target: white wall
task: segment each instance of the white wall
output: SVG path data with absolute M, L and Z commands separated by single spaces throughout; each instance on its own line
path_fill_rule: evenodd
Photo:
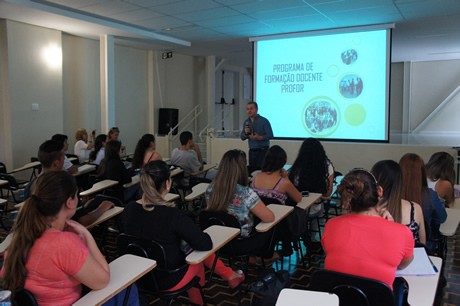
M 137 142 L 143 134 L 150 132 L 148 126 L 149 114 L 146 113 L 148 109 L 148 104 L 147 51 L 139 49 L 115 45 L 115 117 L 116 126 L 120 128 L 120 139 L 126 147 L 127 153 L 133 153 Z
M 68 135 L 69 141 L 69 153 L 73 153 L 73 146 L 75 142 L 74 133 L 79 128 L 86 128 L 90 134 L 91 130 L 96 129 L 98 134 L 102 132 L 106 133 L 108 131 L 101 131 L 100 83 L 99 41 L 65 34 L 62 35 L 63 55 L 63 69 L 64 111 L 64 134 Z
M 333 163 L 336 170 L 345 174 L 353 168 L 358 167 L 369 169 L 378 161 L 386 159 L 391 159 L 397 161 L 406 153 L 415 153 L 420 155 L 426 162 L 432 154 L 439 151 L 446 151 L 456 158 L 457 151 L 450 147 L 440 146 L 422 146 L 412 145 L 390 144 L 355 143 L 321 142 L 328 156 Z M 210 138 L 211 145 L 208 149 L 210 153 L 208 160 L 209 164 L 218 163 L 225 152 L 231 149 L 239 148 L 248 154 L 248 146 L 247 141 L 243 141 L 235 138 L 230 139 L 226 138 Z M 300 141 L 272 140 L 270 145 L 279 145 L 287 152 L 287 163 L 292 164 L 295 160 L 302 142 Z
M 12 149 L 13 162 L 8 164 L 9 169 L 16 168 L 30 161 L 31 156 L 36 156 L 39 145 L 53 134 L 63 130 L 63 98 L 62 65 L 54 69 L 50 69 L 43 60 L 41 54 L 42 50 L 50 44 L 55 44 L 59 49 L 61 45 L 61 33 L 55 30 L 27 25 L 22 23 L 6 21 L 8 64 L 8 81 L 9 101 L 2 101 L 9 105 L 9 115 L 11 122 L 11 142 L 2 144 Z M 39 111 L 32 111 L 32 103 L 38 104 Z

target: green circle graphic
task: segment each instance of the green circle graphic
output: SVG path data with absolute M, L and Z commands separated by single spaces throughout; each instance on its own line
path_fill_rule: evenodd
M 362 105 L 358 104 L 352 104 L 346 108 L 344 113 L 345 121 L 352 126 L 358 126 L 362 124 L 366 118 L 366 111 L 364 107 Z

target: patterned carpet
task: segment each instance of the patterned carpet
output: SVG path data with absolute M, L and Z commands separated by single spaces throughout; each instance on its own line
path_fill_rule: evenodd
M 247 285 L 254 281 L 263 269 L 261 266 L 249 266 L 246 280 L 238 289 L 230 289 L 225 281 L 220 280 L 218 277 L 214 276 L 212 282 L 206 286 L 204 293 L 207 304 L 223 306 L 232 305 L 250 305 L 251 295 L 247 289 Z M 444 269 L 444 275 L 448 283 L 440 295 L 441 301 L 433 304 L 437 306 L 449 306 L 460 305 L 460 228 L 456 235 L 448 239 L 448 246 L 447 257 Z M 290 272 L 291 288 L 300 289 L 307 288 L 312 273 L 317 269 L 322 268 L 324 257 L 319 247 L 310 250 L 310 255 L 306 255 L 307 266 L 303 267 L 302 263 L 297 257 L 295 252 L 290 258 L 285 258 L 283 264 L 284 268 Z M 104 231 L 102 227 L 93 229 L 92 233 L 100 245 L 104 245 L 104 250 L 108 260 L 110 261 L 117 257 L 116 246 L 116 234 L 110 232 L 106 235 L 102 235 Z M 144 295 L 145 302 L 150 305 L 163 305 L 164 303 L 154 296 Z M 179 298 L 173 305 L 186 305 L 190 304 L 185 296 Z M 0 231 L 0 241 L 2 241 L 8 232 L 2 229 Z M 280 269 L 280 261 L 273 263 L 273 268 Z M 109 222 L 107 226 L 114 226 L 114 222 Z M 238 268 L 239 264 L 237 261 L 233 268 Z M 307 254 L 305 248 L 303 254 Z
M 214 276 L 212 282 L 206 286 L 204 291 L 207 304 L 212 306 L 243 305 L 250 305 L 251 299 L 251 294 L 247 289 L 248 284 L 256 280 L 263 268 L 260 266 L 249 266 L 247 276 L 245 281 L 238 289 L 230 289 L 226 282 Z M 444 275 L 447 281 L 447 284 L 437 300 L 434 304 L 436 306 L 449 306 L 460 305 L 460 227 L 456 235 L 448 239 L 448 246 L 447 257 L 444 269 Z M 283 268 L 289 271 L 291 283 L 290 288 L 299 289 L 307 289 L 310 279 L 310 277 L 314 271 L 323 267 L 324 257 L 320 247 L 318 246 L 310 251 L 310 255 L 308 255 L 304 247 L 304 256 L 307 266 L 303 267 L 301 260 L 297 257 L 295 252 L 290 258 L 285 258 L 283 262 Z M 110 256 L 116 256 L 116 251 L 114 246 L 114 242 L 117 237 L 113 234 L 109 234 L 107 238 L 107 245 L 106 250 L 110 261 Z M 145 296 L 150 305 L 163 305 L 164 303 L 157 298 L 152 296 Z M 173 305 L 189 305 L 188 300 L 184 297 L 180 297 Z M 280 269 L 281 265 L 280 261 L 273 263 L 274 269 Z M 238 262 L 232 267 L 239 268 Z M 227 263 L 225 259 L 222 260 Z

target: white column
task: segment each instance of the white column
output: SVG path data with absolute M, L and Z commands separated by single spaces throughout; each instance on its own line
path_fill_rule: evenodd
M 107 133 L 112 126 L 116 126 L 115 107 L 115 66 L 114 37 L 110 35 L 101 35 L 100 40 L 100 70 L 101 78 L 100 76 L 101 100 L 101 131 Z

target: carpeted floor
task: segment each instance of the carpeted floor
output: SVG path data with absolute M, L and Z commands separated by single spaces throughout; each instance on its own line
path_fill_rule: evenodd
M 247 289 L 247 285 L 256 280 L 263 268 L 260 266 L 249 266 L 247 276 L 245 281 L 238 289 L 230 289 L 225 281 L 220 280 L 218 277 L 214 276 L 212 282 L 206 286 L 204 291 L 207 305 L 217 305 L 221 306 L 234 305 L 250 305 L 251 298 L 251 294 Z M 460 305 L 460 227 L 456 235 L 448 239 L 448 246 L 447 257 L 444 268 L 444 273 L 447 283 L 440 297 L 441 299 L 433 305 L 440 306 L 449 306 Z M 301 260 L 297 257 L 295 252 L 290 258 L 285 258 L 283 262 L 283 268 L 289 271 L 291 283 L 290 288 L 301 289 L 307 289 L 310 279 L 310 277 L 315 270 L 323 268 L 324 256 L 318 244 L 310 250 L 310 255 L 305 255 L 307 250 L 304 249 L 304 257 L 307 263 L 306 267 L 303 266 Z M 112 256 L 116 256 L 115 243 L 116 236 L 110 233 L 107 238 L 107 245 L 106 250 L 110 261 Z M 153 296 L 146 296 L 150 305 L 162 305 L 165 303 Z M 180 297 L 173 305 L 188 305 L 186 297 Z M 272 265 L 276 269 L 281 269 L 281 264 L 279 260 Z M 238 268 L 239 263 L 235 263 L 235 268 Z
M 214 276 L 212 281 L 206 287 L 204 293 L 208 305 L 217 305 L 221 306 L 232 305 L 250 305 L 251 295 L 247 289 L 247 285 L 254 281 L 263 269 L 261 266 L 249 266 L 246 280 L 238 289 L 230 289 L 225 281 L 223 281 Z M 441 296 L 441 301 L 434 304 L 437 306 L 447 306 L 460 305 L 460 228 L 456 235 L 448 239 L 448 247 L 447 258 L 445 262 L 444 273 L 447 283 Z M 283 263 L 283 268 L 289 271 L 291 283 L 290 287 L 297 289 L 307 288 L 312 273 L 317 269 L 322 268 L 324 257 L 319 246 L 310 250 L 304 250 L 304 254 L 309 251 L 305 258 L 308 263 L 305 268 L 297 257 L 295 252 L 290 258 L 285 258 Z M 108 260 L 111 261 L 117 257 L 116 246 L 116 234 L 109 232 L 102 240 L 103 227 L 95 228 L 92 232 L 100 245 L 104 244 L 104 250 Z M 154 296 L 145 295 L 145 300 L 151 305 L 163 305 L 164 303 Z M 179 298 L 173 305 L 185 305 L 189 304 L 185 296 Z M 2 241 L 8 232 L 0 228 L 0 241 Z M 273 268 L 280 269 L 281 267 L 280 261 L 273 263 Z M 235 263 L 236 269 L 239 263 Z

